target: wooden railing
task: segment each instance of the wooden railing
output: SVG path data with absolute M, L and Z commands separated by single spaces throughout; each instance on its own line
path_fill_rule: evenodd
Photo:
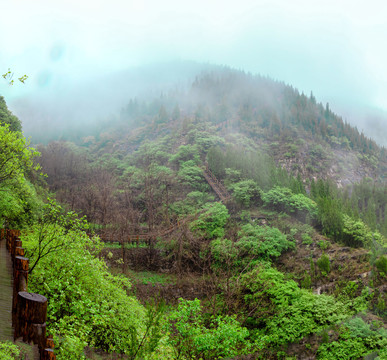
M 224 185 L 219 181 L 211 171 L 208 166 L 208 164 L 206 164 L 206 168 L 204 169 L 203 174 L 206 180 L 214 191 L 218 196 L 220 200 L 224 203 L 228 201 L 231 197 Z
M 12 312 L 12 324 L 14 331 L 14 340 L 22 338 L 24 342 L 32 343 L 38 345 L 40 356 L 40 360 L 56 359 L 53 349 L 54 347 L 53 339 L 46 336 L 47 298 L 42 295 L 28 292 L 28 279 L 29 259 L 23 256 L 26 254 L 19 237 L 21 232 L 18 230 L 1 229 L 0 240 L 5 240 L 7 249 L 10 253 L 13 265 L 13 289 Z
M 178 221 L 174 224 L 167 228 L 156 232 L 152 232 L 139 234 L 130 234 L 125 236 L 121 241 L 117 240 L 117 237 L 112 232 L 108 235 L 102 235 L 101 237 L 102 241 L 106 242 L 121 242 L 130 243 L 137 243 L 137 244 L 145 242 L 150 239 L 154 239 L 168 235 L 183 225 L 187 220 L 185 219 L 181 221 Z

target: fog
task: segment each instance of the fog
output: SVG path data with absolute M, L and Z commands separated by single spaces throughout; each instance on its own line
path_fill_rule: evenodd
M 287 1 L 242 0 L 237 2 L 207 1 L 186 2 L 167 0 L 162 2 L 153 0 L 137 1 L 55 1 L 0 0 L 3 15 L 0 24 L 0 71 L 4 74 L 10 67 L 16 78 L 26 73 L 29 77 L 24 85 L 17 82 L 11 87 L 4 81 L 0 81 L 0 94 L 4 96 L 11 110 L 22 119 L 26 135 L 38 131 L 44 131 L 45 123 L 58 124 L 58 128 L 72 122 L 88 122 L 117 113 L 130 97 L 150 92 L 156 94 L 171 86 L 185 86 L 198 70 L 210 65 L 224 65 L 283 81 L 308 94 L 312 91 L 319 102 L 329 102 L 331 109 L 381 143 L 386 142 L 387 106 L 387 43 L 386 3 L 381 1 L 355 2 L 346 0 L 338 2 L 332 0 L 317 2 L 303 0 Z

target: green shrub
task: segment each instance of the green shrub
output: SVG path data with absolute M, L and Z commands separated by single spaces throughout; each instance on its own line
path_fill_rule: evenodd
M 367 348 L 361 339 L 352 339 L 351 340 L 341 341 L 340 342 L 336 341 L 329 343 L 323 343 L 319 348 L 317 354 L 317 359 L 330 360 L 339 360 L 356 359 L 361 358 L 363 354 L 366 354 Z
M 259 265 L 253 270 L 241 277 L 240 290 L 243 295 L 243 301 L 251 318 L 255 320 L 261 330 L 257 334 L 256 342 L 259 346 L 266 347 L 271 344 L 276 346 L 294 342 L 312 333 L 318 332 L 329 326 L 336 324 L 346 319 L 353 312 L 349 306 L 326 295 L 314 295 L 308 290 L 300 289 L 294 281 L 285 280 L 285 275 L 277 270 L 266 265 Z
M 352 281 L 349 281 L 343 289 L 342 289 L 340 294 L 338 296 L 350 298 L 351 299 L 355 297 L 359 286 L 356 282 Z
M 170 343 L 176 348 L 176 358 L 199 359 L 207 360 L 214 359 L 222 359 L 236 356 L 245 352 L 248 348 L 249 344 L 246 340 L 249 334 L 246 328 L 242 327 L 235 317 L 225 316 L 218 316 L 211 319 L 207 326 L 204 323 L 204 316 L 200 301 L 196 299 L 192 301 L 179 299 L 179 304 L 177 309 L 170 314 L 171 325 L 170 330 Z
M 283 211 L 290 210 L 290 199 L 293 194 L 291 190 L 289 188 L 285 188 L 277 186 L 267 192 L 263 193 L 262 198 L 266 206 L 272 207 L 273 208 L 279 211 Z
M 368 354 L 370 359 L 385 359 L 387 354 L 387 340 L 386 331 L 383 329 L 373 330 L 371 325 L 367 323 L 360 317 L 355 317 L 346 321 L 340 329 L 339 337 L 337 340 L 330 343 L 325 343 L 320 346 L 317 353 L 317 358 L 326 360 L 335 359 L 357 359 L 361 358 L 366 359 Z
M 199 230 L 203 236 L 207 236 L 208 238 L 212 238 L 223 237 L 224 233 L 224 228 L 230 216 L 226 207 L 226 206 L 219 202 L 214 203 L 210 203 L 206 204 L 207 210 L 199 216 L 197 220 L 192 223 L 192 230 Z
M 19 359 L 20 353 L 20 351 L 18 347 L 14 344 L 11 342 L 7 341 L 5 342 L 0 342 L 0 359 L 3 360 L 15 360 Z
M 233 196 L 237 202 L 247 207 L 249 207 L 252 203 L 256 204 L 257 202 L 261 200 L 261 190 L 255 181 L 251 180 L 244 180 L 233 184 L 228 188 L 233 192 Z
M 347 215 L 343 215 L 343 240 L 346 245 L 354 247 L 370 247 L 374 241 L 381 242 L 382 238 L 381 234 L 377 232 L 373 232 L 365 223 L 360 220 L 355 220 Z
M 384 298 L 382 294 L 380 294 L 377 300 L 376 306 L 376 312 L 381 316 L 385 316 L 387 312 L 387 302 L 385 298 Z
M 301 236 L 302 242 L 303 244 L 308 245 L 312 244 L 313 243 L 313 239 L 307 234 L 302 234 Z
M 325 250 L 329 248 L 330 244 L 328 241 L 324 240 L 320 240 L 318 243 L 318 247 L 319 246 L 321 250 Z
M 311 276 L 307 273 L 305 273 L 304 276 L 303 280 L 301 282 L 301 287 L 305 289 L 310 289 L 312 285 L 312 283 Z
M 345 325 L 350 331 L 350 336 L 355 338 L 358 337 L 368 337 L 373 335 L 373 331 L 371 330 L 371 326 L 364 321 L 361 317 L 355 317 L 353 318 L 348 320 L 345 324 Z
M 208 184 L 206 183 L 204 178 L 202 169 L 196 165 L 196 163 L 192 160 L 191 160 L 181 163 L 180 169 L 178 172 L 178 178 L 180 183 L 197 191 L 205 192 L 208 188 Z
M 289 249 L 293 249 L 295 246 L 294 242 L 287 240 L 286 235 L 282 234 L 280 230 L 273 227 L 248 224 L 243 226 L 238 234 L 240 238 L 236 245 L 240 252 L 240 258 L 246 257 L 247 259 L 260 257 L 264 259 L 277 258 L 284 252 Z
M 328 274 L 330 271 L 330 261 L 328 255 L 324 254 L 317 260 L 317 265 L 322 273 Z
M 193 166 L 198 164 L 200 159 L 199 154 L 198 146 L 189 144 L 187 145 L 181 145 L 178 149 L 176 153 L 177 154 L 172 155 L 169 162 L 181 165 L 185 162 L 193 161 L 192 162 Z
M 387 276 L 387 256 L 385 255 L 383 255 L 375 261 L 375 266 L 378 270 L 381 273 L 385 275 L 383 276 Z
M 236 265 L 236 259 L 239 259 L 239 253 L 238 249 L 236 245 L 233 241 L 227 239 L 223 239 L 217 238 L 219 239 L 212 240 L 210 244 L 211 253 L 212 257 L 212 266 L 213 270 L 222 269 L 227 269 L 228 267 L 232 267 Z
M 20 184 L 25 181 L 24 174 L 30 171 L 34 168 L 33 159 L 40 154 L 33 148 L 29 147 L 29 141 L 25 139 L 20 131 L 12 131 L 12 127 L 8 124 L 0 122 L 0 186 L 9 182 L 13 184 Z M 2 101 L 0 97 L 0 106 Z
M 305 221 L 309 217 L 312 219 L 316 217 L 317 213 L 317 204 L 313 200 L 302 194 L 295 194 L 288 188 L 276 186 L 267 192 L 262 194 L 262 199 L 266 206 L 276 209 L 278 211 L 284 211 L 288 213 L 294 214 L 301 219 L 299 220 Z

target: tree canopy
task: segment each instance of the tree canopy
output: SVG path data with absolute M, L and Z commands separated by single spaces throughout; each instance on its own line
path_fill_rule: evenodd
M 33 167 L 33 160 L 39 153 L 33 148 L 29 147 L 29 143 L 22 135 L 19 131 L 13 131 L 10 124 L 0 124 L 0 184 L 3 184 L 8 181 L 13 180 L 21 181 L 25 172 L 31 170 Z

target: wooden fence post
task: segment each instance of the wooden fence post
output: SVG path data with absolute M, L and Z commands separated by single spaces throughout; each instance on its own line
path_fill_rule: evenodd
M 18 292 L 17 301 L 17 325 L 15 328 L 15 338 L 22 337 L 24 342 L 33 342 L 34 344 L 38 344 L 40 350 L 46 348 L 46 328 L 47 306 L 47 298 L 39 294 L 25 292 L 25 291 Z
M 121 239 L 122 253 L 122 273 L 125 274 L 126 272 L 126 255 L 125 242 L 125 238 L 124 235 Z
M 20 246 L 21 247 L 16 247 L 15 250 L 15 258 L 16 256 L 20 256 L 24 257 L 25 253 L 25 252 L 24 248 Z
M 52 337 L 48 337 L 46 343 L 46 347 L 41 352 L 41 360 L 55 360 L 56 358 L 55 354 L 54 353 L 54 344 L 53 339 Z
M 14 283 L 15 287 L 17 290 L 17 292 L 22 291 L 27 291 L 28 276 L 29 264 L 29 259 L 22 256 L 15 256 L 14 275 Z M 23 248 L 20 249 L 24 250 Z
M 18 321 L 17 312 L 18 293 L 21 291 L 27 291 L 28 275 L 29 261 L 26 257 L 16 256 L 14 262 L 14 269 L 13 290 L 12 313 L 12 322 L 15 329 Z M 15 330 L 15 337 L 17 334 Z

